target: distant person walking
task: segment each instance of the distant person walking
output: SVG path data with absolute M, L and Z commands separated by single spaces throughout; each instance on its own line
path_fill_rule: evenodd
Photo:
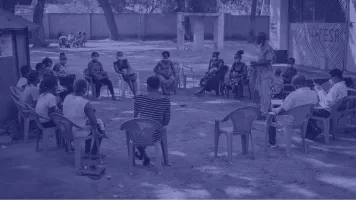
M 265 119 L 270 108 L 271 102 L 270 88 L 273 70 L 272 69 L 272 63 L 274 59 L 274 51 L 272 47 L 268 44 L 267 40 L 267 36 L 264 32 L 260 32 L 257 38 L 257 42 L 260 46 L 260 51 L 257 62 L 255 61 L 251 62 L 251 66 L 256 70 L 257 70 L 256 87 L 255 88 L 259 91 L 260 101 L 260 106 L 262 114 L 262 117 L 260 117 L 260 121 L 261 120 Z

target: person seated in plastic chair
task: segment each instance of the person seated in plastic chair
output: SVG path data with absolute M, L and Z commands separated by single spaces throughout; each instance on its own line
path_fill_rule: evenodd
M 306 85 L 306 80 L 304 75 L 299 74 L 293 77 L 292 82 L 293 88 L 294 86 L 296 90 L 289 94 L 283 102 L 281 106 L 277 108 L 272 108 L 272 112 L 276 113 L 277 115 L 276 119 L 275 119 L 278 123 L 278 120 L 284 120 L 278 116 L 282 115 L 287 111 L 288 111 L 296 107 L 309 104 L 315 104 L 318 102 L 318 98 L 316 92 L 312 90 L 308 87 Z M 269 126 L 269 144 L 270 148 L 276 148 L 278 147 L 276 143 L 276 128 L 271 126 L 270 128 Z
M 156 76 L 152 76 L 147 79 L 147 91 L 148 91 L 147 95 L 138 95 L 134 103 L 134 118 L 141 118 L 150 119 L 154 120 L 158 122 L 163 126 L 169 125 L 170 119 L 170 99 L 166 96 L 162 96 L 159 91 L 160 83 L 160 79 Z M 145 147 L 137 147 L 139 153 L 136 152 L 135 156 L 140 160 L 144 159 L 143 160 L 143 164 L 146 166 L 150 164 L 150 160 L 145 151 Z M 162 132 L 157 130 L 153 137 L 154 142 L 157 142 L 157 139 L 161 137 Z
M 170 53 L 167 51 L 163 51 L 162 54 L 163 59 L 160 61 L 158 63 L 155 67 L 153 71 L 154 71 L 156 75 L 160 80 L 162 92 L 165 95 L 169 95 L 171 94 L 167 91 L 168 89 L 176 86 L 175 81 L 176 81 L 175 78 L 176 77 L 175 70 L 173 62 L 169 59 L 170 57 Z
M 73 94 L 69 94 L 64 100 L 63 105 L 63 116 L 78 126 L 82 128 L 82 129 L 73 128 L 73 133 L 75 137 L 85 137 L 94 134 L 98 134 L 99 145 L 100 145 L 103 137 L 106 137 L 105 130 L 105 126 L 102 120 L 96 118 L 95 110 L 87 99 L 83 98 L 87 91 L 87 82 L 82 79 L 77 79 L 74 84 L 74 88 L 75 92 Z M 97 143 L 95 142 L 91 145 L 93 139 L 89 139 L 85 141 L 85 158 L 99 159 L 97 154 L 98 150 Z M 97 133 L 93 133 L 93 131 L 97 131 Z M 105 157 L 102 154 L 101 157 Z
M 27 65 L 25 65 L 21 67 L 21 76 L 18 81 L 16 85 L 16 87 L 22 91 L 23 90 L 24 90 L 27 84 L 27 78 L 29 74 L 31 71 L 31 67 Z
M 117 100 L 114 93 L 114 89 L 111 80 L 109 80 L 108 74 L 105 70 L 104 72 L 103 66 L 101 62 L 99 62 L 99 53 L 97 52 L 93 52 L 91 55 L 92 59 L 93 60 L 88 63 L 88 67 L 89 75 L 92 79 L 94 84 L 95 84 L 96 90 L 96 98 L 101 100 L 100 91 L 103 84 L 108 86 L 108 88 L 112 96 L 112 100 Z
M 229 89 L 232 89 L 232 91 L 235 95 L 235 99 L 244 97 L 243 96 L 243 80 L 247 75 L 247 67 L 245 63 L 243 62 L 241 62 L 242 56 L 244 53 L 244 51 L 242 49 L 235 54 L 234 59 L 235 60 L 228 74 L 228 76 L 226 84 Z
M 121 52 L 117 52 L 117 57 L 116 55 L 117 61 L 114 62 L 114 68 L 117 73 L 121 75 L 122 75 L 123 79 L 128 85 L 134 95 L 134 99 L 136 97 L 137 93 L 136 89 L 137 87 L 137 75 L 133 70 L 127 59 L 124 59 L 123 57 L 123 53 Z
M 319 106 L 323 108 L 324 109 L 318 109 L 313 112 L 313 116 L 325 118 L 328 118 L 330 115 L 331 108 L 335 103 L 348 95 L 347 87 L 344 81 L 343 80 L 343 74 L 341 70 L 339 69 L 333 69 L 329 71 L 329 82 L 332 86 L 330 90 L 327 92 L 322 89 L 320 85 L 315 85 L 314 89 L 317 93 L 320 101 L 319 102 Z M 316 125 L 316 120 L 312 119 L 310 119 L 308 124 L 306 137 L 309 139 L 314 139 L 323 131 Z
M 40 81 L 39 76 L 39 72 L 34 70 L 32 70 L 28 76 L 27 79 L 27 83 L 28 83 L 24 90 L 21 94 L 20 96 L 20 100 L 21 102 L 29 105 L 34 108 L 35 107 L 39 97 L 39 89 L 38 84 Z
M 281 99 L 282 97 L 282 91 L 284 86 L 283 83 L 283 77 L 281 75 L 281 69 L 277 68 L 274 73 L 274 75 L 273 79 L 271 83 L 271 96 L 272 100 L 274 98 Z
M 40 95 L 36 104 L 35 111 L 43 118 L 40 118 L 40 122 L 44 128 L 51 128 L 56 127 L 56 124 L 50 119 L 49 115 L 53 112 L 60 112 L 60 110 L 56 104 L 60 103 L 60 99 L 56 97 L 55 92 L 56 94 L 56 90 L 58 83 L 58 79 L 54 76 L 52 76 L 48 75 L 50 76 L 45 76 L 40 85 L 40 87 L 39 91 Z
M 73 92 L 73 87 L 74 81 L 76 77 L 75 74 L 70 73 L 68 70 L 67 59 L 66 54 L 62 52 L 59 57 L 59 63 L 55 64 L 53 68 L 53 70 L 56 74 L 59 80 L 61 85 L 66 87 L 67 88 L 69 93 Z

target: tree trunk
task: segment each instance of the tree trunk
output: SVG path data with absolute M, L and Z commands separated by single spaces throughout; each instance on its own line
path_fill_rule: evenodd
M 38 0 L 34 10 L 33 18 L 33 22 L 39 25 L 40 29 L 39 27 L 38 31 L 35 31 L 33 36 L 34 43 L 34 47 L 45 47 L 46 43 L 45 41 L 45 37 L 43 23 L 43 19 L 45 3 L 45 0 Z
M 257 0 L 252 0 L 251 10 L 250 21 L 250 28 L 249 37 L 248 41 L 251 43 L 255 41 L 256 33 L 255 33 L 256 17 L 257 4 Z
M 109 4 L 108 0 L 98 0 L 99 3 L 103 10 L 106 20 L 110 35 L 110 37 L 108 37 L 112 40 L 116 40 L 114 41 L 120 40 L 120 36 L 119 35 L 118 30 L 114 16 L 111 5 Z

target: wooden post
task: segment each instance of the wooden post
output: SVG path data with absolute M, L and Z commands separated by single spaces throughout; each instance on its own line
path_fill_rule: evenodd
M 221 13 L 214 22 L 214 45 L 215 49 L 219 50 L 223 49 L 224 45 L 224 19 L 225 21 L 224 13 Z
M 185 35 L 184 30 L 184 14 L 182 13 L 178 13 L 177 16 L 177 49 L 180 50 L 184 50 L 184 33 Z

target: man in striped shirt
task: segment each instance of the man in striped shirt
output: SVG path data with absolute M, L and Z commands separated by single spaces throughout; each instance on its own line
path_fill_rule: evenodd
M 148 93 L 144 95 L 138 95 L 135 100 L 134 105 L 134 118 L 142 118 L 155 120 L 163 126 L 169 125 L 170 120 L 170 99 L 166 96 L 162 96 L 159 91 L 160 83 L 160 79 L 156 76 L 152 76 L 147 79 L 147 89 Z M 150 164 L 150 160 L 145 151 L 145 147 L 138 147 L 139 153 L 136 153 L 136 157 L 140 160 L 144 159 L 143 160 L 143 164 L 146 166 Z M 162 131 L 157 130 L 153 136 L 154 142 L 158 142 L 162 137 Z

